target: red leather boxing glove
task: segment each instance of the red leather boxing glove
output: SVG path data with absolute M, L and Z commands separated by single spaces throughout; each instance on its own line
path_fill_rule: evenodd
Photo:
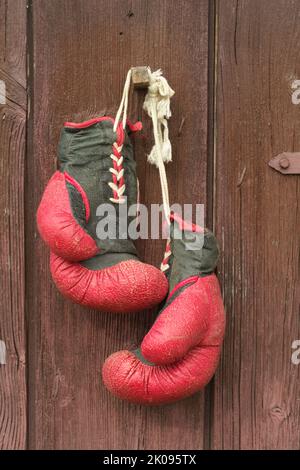
M 120 122 L 115 133 L 113 129 L 114 119 L 109 117 L 100 117 L 80 124 L 66 123 L 61 134 L 59 149 L 60 170 L 55 172 L 47 185 L 37 212 L 37 223 L 40 234 L 51 250 L 50 266 L 53 279 L 59 290 L 67 297 L 77 303 L 104 311 L 127 312 L 149 308 L 159 303 L 167 293 L 167 280 L 161 271 L 152 266 L 139 261 L 133 241 L 128 237 L 128 227 L 131 221 L 128 211 L 131 205 L 137 203 L 137 189 L 136 166 L 133 156 L 132 146 L 126 130 Z M 102 203 L 115 210 L 109 217 L 110 222 L 115 224 L 115 236 L 99 237 L 99 224 L 107 218 L 107 213 L 98 210 Z M 129 125 L 129 130 L 135 130 L 133 125 Z
M 102 372 L 104 383 L 109 390 L 119 398 L 142 404 L 160 404 L 172 402 L 189 396 L 200 390 L 210 381 L 217 367 L 224 333 L 225 321 L 224 309 L 218 281 L 214 273 L 218 257 L 218 245 L 212 232 L 202 230 L 196 226 L 189 226 L 177 217 L 171 224 L 170 256 L 166 272 L 169 282 L 169 294 L 154 324 L 142 342 L 140 349 L 133 351 L 122 351 L 112 354 L 104 363 Z M 195 236 L 195 241 L 191 242 L 191 235 Z M 182 232 L 182 239 L 177 237 Z

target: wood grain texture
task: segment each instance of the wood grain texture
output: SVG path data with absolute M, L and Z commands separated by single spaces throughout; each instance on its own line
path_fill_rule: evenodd
M 0 220 L 1 227 L 0 236 L 0 290 L 1 294 L 0 311 L 0 340 L 5 342 L 6 350 L 6 364 L 0 366 L 0 449 L 24 449 L 26 445 L 26 389 L 25 364 L 26 354 L 24 296 L 25 285 L 24 236 L 24 174 L 26 134 L 26 0 L 8 1 L 0 0 L 0 80 L 5 83 L 6 93 L 6 104 L 0 104 Z
M 172 105 L 174 115 L 170 125 L 174 152 L 173 163 L 168 166 L 171 201 L 180 203 L 199 202 L 206 203 L 207 96 L 208 26 L 208 0 L 173 1 L 170 8 L 170 0 L 51 0 L 33 0 L 30 11 L 33 53 L 30 73 L 34 84 L 29 149 L 28 176 L 29 193 L 26 200 L 27 250 L 30 256 L 27 272 L 31 287 L 28 291 L 27 304 L 29 315 L 29 418 L 29 446 L 36 449 L 89 448 L 133 449 L 195 449 L 203 447 L 204 437 L 208 430 L 204 429 L 204 393 L 175 405 L 159 408 L 146 408 L 123 403 L 108 394 L 101 383 L 100 371 L 104 359 L 113 352 L 138 342 L 149 327 L 151 319 L 149 313 L 127 316 L 97 313 L 74 305 L 62 298 L 51 281 L 48 264 L 48 251 L 37 234 L 34 220 L 37 207 L 46 184 L 56 167 L 56 150 L 60 128 L 65 120 L 78 119 L 116 108 L 119 102 L 126 72 L 131 65 L 150 65 L 152 69 L 161 67 L 176 92 Z M 145 119 L 145 128 L 135 143 L 142 202 L 148 204 L 161 202 L 157 169 L 146 164 L 146 154 L 152 146 L 152 136 L 149 120 Z M 141 258 L 158 266 L 163 255 L 164 241 L 150 241 L 139 243 Z M 143 91 L 137 91 L 131 99 L 131 116 L 146 118 L 141 113 Z M 186 121 L 179 136 L 178 131 L 183 117 Z
M 217 141 L 215 185 L 215 225 L 222 249 L 222 260 L 219 268 L 226 303 L 228 324 L 222 361 L 215 382 L 212 442 L 213 448 L 238 449 L 294 449 L 300 446 L 300 409 L 299 405 L 300 367 L 291 363 L 292 341 L 300 338 L 299 317 L 299 195 L 300 183 L 299 176 L 287 176 L 279 174 L 268 166 L 268 160 L 284 151 L 300 151 L 300 107 L 292 104 L 292 81 L 300 77 L 300 52 L 298 47 L 300 34 L 300 2 L 291 0 L 218 0 L 218 47 L 216 104 L 217 108 L 216 123 Z

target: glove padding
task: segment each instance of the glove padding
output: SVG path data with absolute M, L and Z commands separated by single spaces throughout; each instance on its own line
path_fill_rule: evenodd
M 166 273 L 170 284 L 169 295 L 154 324 L 142 342 L 140 349 L 133 351 L 121 351 L 113 354 L 105 361 L 102 372 L 104 384 L 117 397 L 141 404 L 160 404 L 172 402 L 189 396 L 203 388 L 213 376 L 217 366 L 224 334 L 225 320 L 224 309 L 218 281 L 213 272 L 217 263 L 218 249 L 215 237 L 211 232 L 205 231 L 203 248 L 203 236 L 195 225 L 190 232 L 182 223 L 172 222 L 171 229 L 171 249 L 170 266 Z M 193 233 L 196 238 L 197 249 L 192 249 L 192 244 L 186 240 Z M 184 228 L 183 239 L 177 239 L 173 234 Z
M 137 189 L 136 166 L 133 156 L 132 146 L 126 131 L 119 125 L 116 132 L 113 131 L 114 120 L 107 116 L 79 124 L 67 123 L 61 133 L 59 152 L 60 170 L 55 172 L 47 185 L 37 212 L 37 223 L 40 234 L 51 250 L 50 267 L 53 279 L 59 290 L 67 297 L 79 304 L 105 311 L 126 312 L 150 308 L 157 304 L 166 296 L 168 287 L 166 278 L 159 270 L 152 266 L 139 261 L 135 247 L 126 230 L 133 218 L 128 215 L 129 206 L 137 203 Z M 96 211 L 101 203 L 109 205 L 116 211 L 108 218 L 115 221 L 115 237 L 99 238 L 97 234 L 97 226 L 107 215 Z M 126 200 L 128 209 L 122 212 L 121 207 Z M 123 230 L 125 221 L 126 234 Z

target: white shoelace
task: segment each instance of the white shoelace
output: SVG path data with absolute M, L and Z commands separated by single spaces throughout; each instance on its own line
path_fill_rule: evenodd
M 116 141 L 113 145 L 113 151 L 110 156 L 113 162 L 113 167 L 111 167 L 109 171 L 113 174 L 114 180 L 115 181 L 107 183 L 112 190 L 115 196 L 110 198 L 110 201 L 114 203 L 121 204 L 125 202 L 123 195 L 125 191 L 126 186 L 124 180 L 124 168 L 122 167 L 123 161 L 122 151 L 123 145 L 118 145 Z M 117 132 L 122 112 L 123 112 L 122 122 L 122 126 L 123 130 L 125 130 L 127 118 L 128 101 L 131 79 L 131 68 L 127 74 L 127 75 L 120 104 L 115 120 L 113 128 L 113 132 Z
M 122 98 L 120 104 L 119 108 L 117 112 L 113 129 L 115 133 L 116 131 L 121 117 L 122 111 L 123 113 L 122 124 L 124 130 L 126 126 L 127 116 L 128 102 L 131 80 L 131 69 L 130 69 L 127 74 L 123 90 Z
M 149 79 L 149 87 L 144 101 L 143 108 L 152 120 L 154 137 L 154 144 L 148 158 L 149 163 L 156 165 L 159 171 L 164 213 L 165 219 L 168 225 L 170 225 L 170 209 L 168 183 L 165 168 L 165 163 L 172 161 L 172 150 L 171 143 L 169 139 L 168 120 L 171 116 L 170 104 L 170 100 L 174 93 L 167 81 L 162 75 L 162 71 L 160 69 L 152 73 L 148 67 Z M 116 133 L 123 111 L 122 122 L 123 129 L 125 129 L 127 118 L 128 100 L 131 81 L 131 68 L 127 74 L 124 86 L 121 102 L 117 113 L 113 129 Z M 160 269 L 165 272 L 169 267 L 168 260 L 171 254 L 170 247 L 170 240 L 168 240 L 163 262 Z M 118 194 L 119 199 L 110 198 L 114 202 L 122 202 L 122 196 L 125 190 L 125 184 L 120 188 L 113 183 L 109 183 L 110 187 Z M 109 169 L 116 177 L 118 181 L 124 175 L 124 170 L 118 171 L 113 168 Z M 118 158 L 113 153 L 110 157 L 119 163 L 123 157 Z M 117 148 L 119 155 L 123 147 Z

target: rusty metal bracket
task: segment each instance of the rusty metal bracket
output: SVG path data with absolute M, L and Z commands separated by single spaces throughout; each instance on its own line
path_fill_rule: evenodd
M 269 166 L 283 174 L 300 174 L 300 152 L 284 152 L 269 160 Z

